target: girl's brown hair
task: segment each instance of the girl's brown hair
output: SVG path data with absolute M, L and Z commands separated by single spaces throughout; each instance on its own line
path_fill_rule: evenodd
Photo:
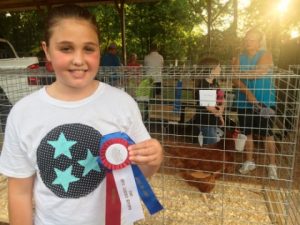
M 217 67 L 220 63 L 220 62 L 217 58 L 211 57 L 204 57 L 206 58 L 202 58 L 199 62 L 199 66 L 200 65 L 202 70 L 201 71 L 202 74 L 208 77 L 209 77 L 209 74 L 210 76 L 212 70 Z
M 63 19 L 69 19 L 71 18 L 84 20 L 89 22 L 94 28 L 96 33 L 99 35 L 99 32 L 97 23 L 95 18 L 87 9 L 74 4 L 66 4 L 68 5 L 64 5 L 53 8 L 49 11 L 46 21 L 45 26 L 45 41 L 47 45 L 49 45 L 49 41 L 51 37 L 53 27 Z

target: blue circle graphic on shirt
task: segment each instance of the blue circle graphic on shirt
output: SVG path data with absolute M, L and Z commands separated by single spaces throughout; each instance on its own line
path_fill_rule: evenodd
M 105 176 L 105 171 L 98 163 L 99 144 L 102 136 L 99 131 L 86 125 L 74 123 L 75 124 L 67 124 L 59 126 L 51 130 L 42 140 L 37 150 L 37 162 L 41 177 L 44 183 L 53 193 L 62 198 L 78 198 L 87 195 L 97 188 L 104 178 Z

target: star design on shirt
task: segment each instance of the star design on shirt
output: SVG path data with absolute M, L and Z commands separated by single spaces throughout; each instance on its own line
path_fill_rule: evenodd
M 66 156 L 70 159 L 72 159 L 72 155 L 71 154 L 70 149 L 73 145 L 77 143 L 77 141 L 73 141 L 73 140 L 68 141 L 63 133 L 64 132 L 61 132 L 58 139 L 55 141 L 48 141 L 46 142 L 55 148 L 54 157 L 54 159 L 58 158 L 62 154 Z
M 91 170 L 95 170 L 96 171 L 101 172 L 101 168 L 100 170 L 97 160 L 98 157 L 94 157 L 90 150 L 88 148 L 87 150 L 87 154 L 86 159 L 82 160 L 79 160 L 78 163 L 84 167 L 83 177 L 84 176 L 86 176 Z
M 55 172 L 57 176 L 55 180 L 51 183 L 53 184 L 62 185 L 63 188 L 65 192 L 67 192 L 69 187 L 70 183 L 75 182 L 79 180 L 80 179 L 76 177 L 71 174 L 73 167 L 74 166 L 70 166 L 64 171 L 62 171 L 56 168 L 54 168 Z

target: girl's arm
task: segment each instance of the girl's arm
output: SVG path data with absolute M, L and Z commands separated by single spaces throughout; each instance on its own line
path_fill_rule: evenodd
M 238 88 L 241 92 L 245 94 L 246 96 L 247 101 L 253 104 L 257 104 L 259 103 L 255 96 L 254 95 L 240 79 L 233 79 L 233 83 L 234 87 Z
M 220 110 L 224 110 L 220 108 L 215 106 L 207 106 L 206 108 L 208 112 L 212 113 L 213 114 L 217 117 L 218 117 L 222 116 L 223 112 L 223 111 Z
M 8 180 L 8 205 L 9 213 L 10 225 L 33 225 L 33 205 L 32 201 L 33 195 L 33 190 L 34 176 L 27 178 L 13 178 L 9 177 Z
M 137 164 L 140 168 L 145 176 L 148 177 L 152 176 L 154 173 L 158 171 L 163 160 L 163 149 L 161 145 L 158 140 L 154 139 L 151 139 L 129 146 L 128 151 L 129 149 L 129 158 L 131 162 Z

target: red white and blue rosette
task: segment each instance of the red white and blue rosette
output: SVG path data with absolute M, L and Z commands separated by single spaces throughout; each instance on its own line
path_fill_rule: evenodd
M 160 204 L 146 179 L 138 166 L 130 163 L 128 151 L 128 146 L 134 144 L 134 141 L 126 134 L 122 132 L 117 132 L 102 136 L 100 143 L 99 160 L 100 166 L 105 168 L 107 172 L 106 175 L 106 212 L 105 221 L 106 225 L 132 224 L 136 221 L 144 218 L 144 215 L 140 199 L 141 198 L 151 215 L 163 209 L 162 205 Z

